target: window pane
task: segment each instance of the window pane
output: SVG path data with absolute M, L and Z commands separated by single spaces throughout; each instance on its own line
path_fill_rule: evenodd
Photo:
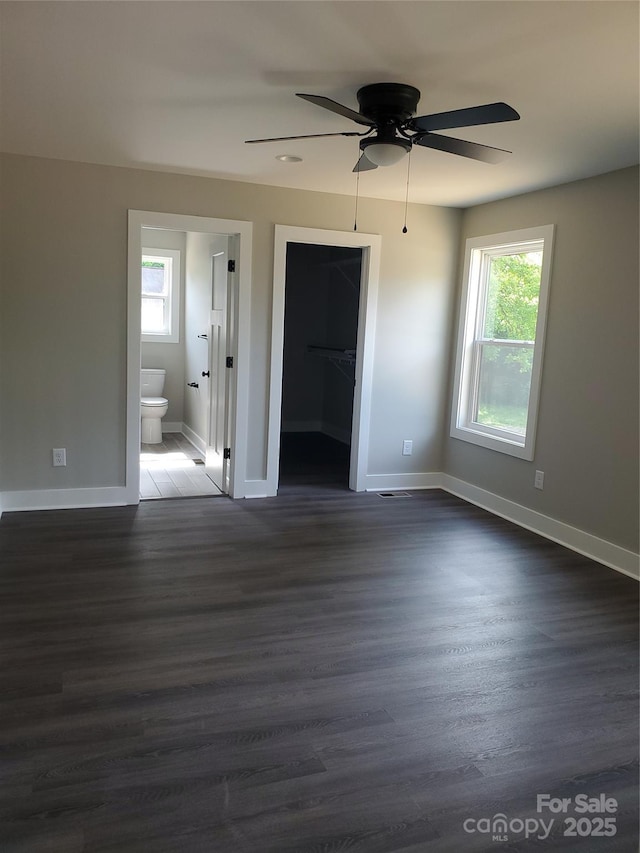
M 155 261 L 143 261 L 142 266 L 142 294 L 149 294 L 166 295 L 167 292 L 168 272 L 166 263 Z
M 477 403 L 474 421 L 485 426 L 508 430 L 524 436 L 526 429 L 533 357 L 533 348 L 482 344 L 479 348 L 479 365 Z
M 482 336 L 491 339 L 534 341 L 535 337 L 541 275 L 542 251 L 524 253 L 508 254 L 491 258 L 490 262 Z
M 141 314 L 142 318 L 141 327 L 142 334 L 166 334 L 167 330 L 165 327 L 164 315 L 165 313 L 164 309 L 165 303 L 163 299 L 143 297 L 141 303 Z

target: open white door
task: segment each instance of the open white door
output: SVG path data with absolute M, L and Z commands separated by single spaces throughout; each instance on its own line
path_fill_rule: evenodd
M 228 237 L 220 234 L 212 244 L 211 271 L 211 300 L 209 338 L 209 376 L 205 380 L 208 391 L 208 429 L 206 455 L 206 469 L 209 476 L 222 492 L 229 494 L 229 459 L 225 451 L 228 446 L 228 420 L 227 408 L 229 400 L 229 368 L 227 368 L 229 323 L 229 307 L 232 273 L 229 269 Z

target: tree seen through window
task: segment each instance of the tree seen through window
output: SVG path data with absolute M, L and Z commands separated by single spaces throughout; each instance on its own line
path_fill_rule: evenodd
M 542 252 L 538 251 L 491 256 L 481 330 L 479 336 L 479 380 L 475 421 L 486 426 L 506 428 L 524 436 L 526 429 L 533 357 L 533 345 L 535 340 L 540 288 Z

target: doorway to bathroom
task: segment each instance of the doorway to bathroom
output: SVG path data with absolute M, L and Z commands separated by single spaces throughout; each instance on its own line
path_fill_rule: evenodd
M 229 260 L 229 237 L 225 235 L 142 227 L 141 265 L 141 365 L 142 371 L 140 481 L 140 499 L 151 499 L 173 497 L 216 496 L 228 493 L 228 461 L 225 457 L 228 380 L 226 365 L 229 305 L 232 290 Z
M 247 324 L 240 310 L 240 288 L 249 280 L 247 269 L 239 276 L 241 261 L 248 268 L 250 230 L 242 223 L 187 216 L 130 211 L 129 256 L 129 332 L 127 430 L 127 490 L 131 492 L 131 503 L 146 499 L 233 495 L 242 470 L 234 456 L 242 457 L 246 431 L 238 421 L 238 410 L 243 408 L 245 381 L 238 368 L 238 355 L 244 343 L 241 331 Z M 137 397 L 137 413 L 133 401 Z
M 228 494 L 228 465 L 225 456 L 228 380 L 225 364 L 227 347 L 228 305 L 230 300 L 229 239 L 228 235 L 143 227 L 141 265 L 141 362 L 142 372 L 140 479 L 140 500 Z

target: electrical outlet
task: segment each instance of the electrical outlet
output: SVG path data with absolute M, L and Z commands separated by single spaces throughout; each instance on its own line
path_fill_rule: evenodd
M 544 488 L 544 472 L 539 470 L 535 472 L 534 485 L 535 488 L 541 490 Z
M 412 455 L 412 444 L 413 444 L 412 440 L 404 440 L 402 448 L 402 455 L 407 456 Z
M 54 448 L 52 451 L 53 462 L 53 466 L 56 467 L 66 466 L 66 448 Z

